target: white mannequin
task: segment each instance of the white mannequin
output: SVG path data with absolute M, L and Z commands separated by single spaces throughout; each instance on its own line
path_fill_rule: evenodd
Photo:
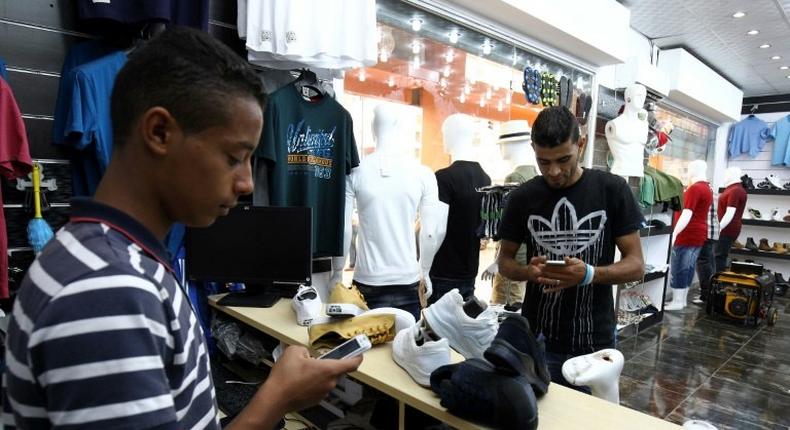
M 694 160 L 688 165 L 689 182 L 689 186 L 701 181 L 707 182 L 707 163 L 702 160 Z M 687 295 L 689 288 L 672 288 L 673 293 L 671 302 L 665 304 L 664 309 L 668 311 L 681 310 L 685 308 L 686 304 Z M 677 222 L 672 239 L 673 243 L 678 236 L 688 225 L 692 217 L 693 213 L 692 209 L 684 208 Z
M 476 152 L 473 145 L 473 140 L 475 135 L 474 122 L 472 118 L 464 114 L 452 114 L 444 122 L 442 128 L 444 149 L 446 153 L 450 154 L 452 163 L 460 160 L 469 161 L 477 161 Z
M 334 258 L 332 284 L 342 281 L 342 272 L 351 242 L 352 231 L 351 222 L 353 204 L 356 199 L 359 221 L 359 232 L 354 280 L 371 285 L 398 285 L 424 280 L 428 292 L 432 291 L 431 283 L 428 275 L 435 255 L 443 241 L 447 220 L 447 205 L 439 202 L 435 174 L 430 170 L 413 159 L 413 145 L 408 144 L 408 121 L 396 107 L 382 104 L 376 107 L 372 126 L 376 145 L 376 152 L 365 158 L 349 177 L 347 183 L 344 240 L 343 248 L 345 256 Z M 420 258 L 417 264 L 414 237 L 417 209 L 419 213 L 421 226 L 419 236 Z M 383 223 L 381 217 L 387 217 Z
M 742 170 L 738 167 L 728 167 L 725 172 L 725 187 L 741 182 Z M 727 206 L 726 210 L 723 216 L 720 221 L 720 229 L 722 230 L 731 222 L 734 217 L 736 212 L 736 208 L 732 206 Z
M 614 160 L 611 171 L 614 174 L 625 177 L 633 176 L 638 177 L 644 176 L 644 147 L 647 140 L 648 132 L 647 112 L 643 108 L 647 93 L 645 86 L 638 84 L 633 84 L 625 89 L 625 105 L 623 113 L 606 124 L 605 131 L 606 138 Z
M 619 379 L 624 363 L 624 357 L 621 352 L 615 349 L 605 349 L 590 354 L 574 357 L 564 362 L 562 369 L 563 375 L 567 381 L 574 385 L 581 386 L 589 386 L 593 396 L 600 398 L 619 405 Z

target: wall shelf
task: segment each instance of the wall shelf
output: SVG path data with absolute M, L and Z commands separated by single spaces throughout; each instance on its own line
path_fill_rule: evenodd
M 747 194 L 754 195 L 769 195 L 786 196 L 790 196 L 790 190 L 782 190 L 760 189 L 750 189 L 746 188 Z M 719 188 L 719 192 L 723 192 L 725 188 Z
M 790 253 L 782 254 L 760 251 L 755 251 L 744 248 L 731 248 L 731 254 L 736 254 L 777 259 L 790 260 Z
M 667 235 L 672 233 L 672 226 L 668 225 L 664 227 L 649 227 L 640 229 L 640 237 L 651 237 L 663 235 Z M 790 226 L 790 223 L 787 224 Z
M 778 221 L 757 220 L 751 219 L 743 219 L 741 224 L 745 225 L 762 226 L 780 228 L 790 228 L 790 222 Z

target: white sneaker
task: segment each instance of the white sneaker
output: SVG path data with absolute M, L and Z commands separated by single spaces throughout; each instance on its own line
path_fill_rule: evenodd
M 311 322 L 321 314 L 322 307 L 322 303 L 315 287 L 301 285 L 298 290 L 292 301 L 292 307 L 296 314 L 297 324 L 304 326 L 310 325 Z
M 403 330 L 414 326 L 416 323 L 414 316 L 410 313 L 404 310 L 397 308 L 383 307 L 365 311 L 359 316 L 374 314 L 391 314 L 395 316 L 395 332 L 397 333 Z
M 430 387 L 430 376 L 433 371 L 444 365 L 451 364 L 451 356 L 448 340 L 444 338 L 434 341 L 429 340 L 423 331 L 422 324 L 417 324 L 398 332 L 393 342 L 392 349 L 393 360 L 401 367 L 420 385 L 424 387 Z
M 781 222 L 783 222 L 783 217 L 781 213 L 779 208 L 777 207 L 772 210 L 772 213 L 771 220 Z
M 775 187 L 780 190 L 784 189 L 782 181 L 776 176 L 772 174 L 771 174 L 765 179 L 767 179 L 769 183 Z
M 474 319 L 468 316 L 463 309 L 464 300 L 456 288 L 443 295 L 436 303 L 423 310 L 423 317 L 429 328 L 439 337 L 447 339 L 451 347 L 466 358 L 483 358 L 483 353 L 490 345 L 496 335 L 498 328 L 497 313 L 488 306 Z

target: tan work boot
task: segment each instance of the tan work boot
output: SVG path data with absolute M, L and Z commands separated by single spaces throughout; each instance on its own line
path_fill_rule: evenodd
M 769 245 L 768 241 L 766 238 L 762 238 L 758 247 L 759 250 L 765 252 L 773 252 L 773 248 Z
M 373 345 L 385 343 L 393 340 L 395 336 L 395 325 L 396 317 L 392 314 L 370 314 L 319 324 L 314 324 L 308 327 L 309 340 L 311 347 L 315 350 L 320 352 L 324 349 L 330 349 L 359 334 L 366 334 Z
M 326 314 L 332 316 L 340 316 L 353 317 L 361 314 L 369 309 L 363 296 L 356 286 L 347 287 L 341 283 L 337 283 L 332 290 L 326 306 Z
M 773 252 L 780 253 L 778 254 L 783 254 L 787 252 L 787 250 L 784 245 L 783 243 L 775 242 L 773 246 Z

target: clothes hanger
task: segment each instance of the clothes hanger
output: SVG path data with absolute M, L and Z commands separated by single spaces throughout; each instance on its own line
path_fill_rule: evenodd
M 322 99 L 326 94 L 319 82 L 315 73 L 307 68 L 304 68 L 299 71 L 300 73 L 296 79 L 292 83 L 304 97 L 310 94 L 305 92 L 305 88 L 315 91 Z
M 755 112 L 758 110 L 759 106 L 760 105 L 756 104 L 752 106 L 750 110 L 750 116 L 749 114 L 748 118 L 754 118 L 755 116 Z

